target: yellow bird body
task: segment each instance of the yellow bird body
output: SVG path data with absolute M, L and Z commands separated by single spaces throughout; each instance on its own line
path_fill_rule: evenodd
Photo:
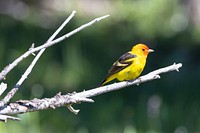
M 142 72 L 146 64 L 146 59 L 149 53 L 152 52 L 153 52 L 153 50 L 148 48 L 146 45 L 142 44 L 136 44 L 132 49 L 132 50 L 122 55 L 113 65 L 109 71 L 107 76 L 100 85 L 101 86 L 115 79 L 117 79 L 120 81 L 128 80 L 132 80 L 138 77 Z

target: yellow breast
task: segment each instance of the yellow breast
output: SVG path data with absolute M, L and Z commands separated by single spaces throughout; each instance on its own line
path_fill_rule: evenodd
M 146 63 L 146 59 L 143 59 L 145 58 L 138 56 L 140 57 L 138 57 L 134 59 L 132 64 L 125 69 L 121 71 L 116 75 L 118 76 L 116 76 L 119 81 L 130 80 L 132 80 L 136 78 L 140 75 L 143 70 Z

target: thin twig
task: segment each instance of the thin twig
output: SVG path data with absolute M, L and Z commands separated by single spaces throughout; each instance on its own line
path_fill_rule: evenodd
M 6 84 L 2 82 L 0 85 L 0 96 L 1 96 L 3 92 L 7 89 L 7 84 Z
M 101 20 L 106 18 L 110 16 L 108 15 L 106 15 L 95 19 L 90 22 L 85 24 L 74 30 L 56 39 L 47 45 L 48 47 L 55 44 L 60 42 L 66 39 L 67 38 L 68 38 L 73 35 L 82 30 L 88 27 L 89 26 L 93 25 L 95 23 L 101 21 Z
M 16 117 L 5 115 L 0 115 L 0 121 L 5 122 L 7 122 L 8 119 L 18 121 L 22 120 Z
M 149 81 L 160 78 L 159 74 L 166 73 L 172 71 L 177 71 L 183 65 L 180 63 L 177 64 L 174 64 L 170 66 L 166 67 L 156 70 L 138 78 L 138 79 L 131 81 L 125 81 L 117 83 L 113 83 L 113 84 L 89 90 L 77 93 L 72 93 L 64 95 L 60 95 L 60 93 L 55 96 L 52 98 L 37 99 L 29 100 L 22 100 L 12 103 L 5 105 L 4 106 L 0 108 L 0 114 L 16 114 L 25 113 L 33 111 L 43 110 L 46 109 L 53 108 L 55 109 L 57 107 L 68 105 L 68 109 L 69 107 L 73 113 L 77 113 L 78 110 L 73 109 L 70 105 L 82 102 L 93 102 L 93 100 L 89 98 L 92 97 L 106 93 L 117 90 L 133 85 L 135 85 Z

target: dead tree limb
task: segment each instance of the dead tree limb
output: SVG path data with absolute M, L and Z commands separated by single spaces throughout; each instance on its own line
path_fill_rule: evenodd
M 67 105 L 70 110 L 71 111 L 76 114 L 77 114 L 79 110 L 77 110 L 73 109 L 71 105 L 74 104 L 84 102 L 95 102 L 90 98 L 92 97 L 106 93 L 124 88 L 132 85 L 136 85 L 149 81 L 160 78 L 159 74 L 166 73 L 172 71 L 178 71 L 181 66 L 182 68 L 182 63 L 175 64 L 174 62 L 174 64 L 151 72 L 132 81 L 125 81 L 104 86 L 89 90 L 76 93 L 71 93 L 64 95 L 59 94 L 61 93 L 56 94 L 54 97 L 50 98 L 39 99 L 27 100 L 21 100 L 11 103 L 7 104 L 0 108 L 0 114 L 4 115 L 17 114 L 25 113 L 34 111 L 43 110 L 51 108 L 55 109 L 55 108 Z

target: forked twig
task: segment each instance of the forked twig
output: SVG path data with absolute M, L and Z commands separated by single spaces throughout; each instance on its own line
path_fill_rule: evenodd
M 10 64 L 6 67 L 4 69 L 0 74 L 0 80 L 2 80 L 15 66 L 25 58 L 34 53 L 40 50 L 40 51 L 34 59 L 28 68 L 17 83 L 13 89 L 9 92 L 7 94 L 0 102 L 0 107 L 4 106 L 4 105 L 10 101 L 10 100 L 15 94 L 16 93 L 23 82 L 28 76 L 31 72 L 36 63 L 47 47 L 49 47 L 62 41 L 73 35 L 78 32 L 95 23 L 109 16 L 110 15 L 106 15 L 102 17 L 97 18 L 93 20 L 88 23 L 87 23 L 72 31 L 67 34 L 62 36 L 57 39 L 53 40 L 56 36 L 64 27 L 73 17 L 75 15 L 76 11 L 73 11 L 71 14 L 65 21 L 56 31 L 48 40 L 47 42 L 42 45 L 38 47 L 34 48 L 32 44 L 32 46 L 28 51 L 18 58 L 12 63 Z

